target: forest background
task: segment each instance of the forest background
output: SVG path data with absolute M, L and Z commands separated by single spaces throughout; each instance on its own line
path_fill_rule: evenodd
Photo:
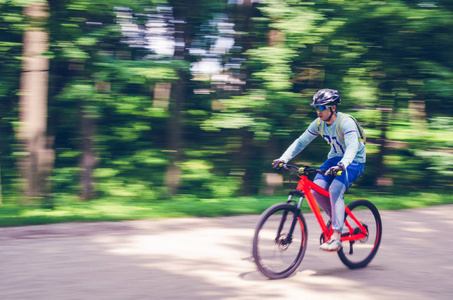
M 453 156 L 453 3 L 447 0 L 429 1 L 322 0 L 313 2 L 293 0 L 175 0 L 162 1 L 87 0 L 0 0 L 0 111 L 1 225 L 77 220 L 111 219 L 191 215 L 222 215 L 260 212 L 285 193 L 289 177 L 272 170 L 270 165 L 306 128 L 317 115 L 309 104 L 314 93 L 321 88 L 337 88 L 343 101 L 339 110 L 354 115 L 365 129 L 367 136 L 367 170 L 351 190 L 350 198 L 368 197 L 380 208 L 401 208 L 452 202 Z M 330 147 L 319 137 L 292 162 L 320 166 Z

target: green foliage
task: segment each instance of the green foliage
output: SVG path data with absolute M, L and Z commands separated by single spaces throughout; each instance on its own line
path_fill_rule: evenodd
M 232 197 L 240 189 L 240 182 L 237 178 L 231 177 L 226 177 L 221 175 L 217 176 L 212 176 L 213 167 L 202 160 L 191 160 L 184 163 L 181 167 L 183 173 L 182 177 L 183 183 L 181 188 L 184 195 L 185 191 L 190 191 L 189 194 L 194 194 L 198 197 L 205 198 Z
M 305 44 L 312 44 L 320 42 L 321 36 L 315 33 L 319 30 L 319 23 L 324 19 L 322 14 L 309 7 L 303 6 L 297 1 L 269 0 L 261 9 L 269 19 L 271 27 L 284 32 L 286 41 L 290 47 L 304 47 Z
M 18 121 L 18 98 L 20 87 L 20 80 L 22 47 L 23 33 L 26 26 L 24 21 L 23 10 L 28 1 L 14 0 L 8 1 L 0 1 L 0 102 L 0 140 L 2 141 L 0 145 L 0 162 L 2 190 L 2 199 L 4 204 L 15 200 L 18 195 L 18 181 L 17 158 L 19 154 L 15 137 Z
M 252 64 L 257 60 L 262 67 L 261 71 L 254 72 L 254 75 L 258 81 L 264 82 L 264 88 L 269 91 L 285 91 L 290 90 L 292 86 L 290 80 L 292 74 L 290 66 L 291 57 L 297 53 L 293 50 L 281 47 L 262 47 L 257 49 L 249 50 L 247 54 L 251 57 L 250 61 Z
M 137 219 L 149 219 L 191 217 L 210 217 L 249 214 L 260 214 L 272 204 L 285 201 L 285 196 L 261 197 L 237 197 L 200 199 L 189 195 L 185 195 L 171 201 L 160 201 L 151 203 L 132 201 L 128 197 L 108 198 L 86 202 L 71 202 L 67 196 L 62 200 L 57 201 L 55 209 L 50 209 L 5 205 L 0 207 L 0 227 L 10 226 L 33 225 L 66 222 L 115 221 Z M 361 189 L 353 189 L 354 193 L 346 196 L 346 204 L 354 200 L 364 198 L 370 200 L 381 210 L 417 208 L 435 205 L 452 204 L 452 199 L 450 193 L 435 191 L 419 191 L 401 195 L 385 193 Z M 302 208 L 304 212 L 309 212 L 308 204 L 304 203 Z
M 269 162 L 280 155 L 292 141 L 300 135 L 316 115 L 308 104 L 317 89 L 328 87 L 338 89 L 343 100 L 340 110 L 354 115 L 363 125 L 370 141 L 367 147 L 368 162 L 365 174 L 357 184 L 358 188 L 373 187 L 379 170 L 385 170 L 395 187 L 425 188 L 451 186 L 453 167 L 451 163 L 453 94 L 453 62 L 450 48 L 453 32 L 451 7 L 441 0 L 430 7 L 422 3 L 396 0 L 388 1 L 357 0 L 349 1 L 321 1 L 271 0 L 255 3 L 251 9 L 224 1 L 192 1 L 172 0 L 160 5 L 173 7 L 173 13 L 158 10 L 154 1 L 133 2 L 122 0 L 70 1 L 49 1 L 48 29 L 50 49 L 45 55 L 50 59 L 48 136 L 54 138 L 55 162 L 51 179 L 56 209 L 43 217 L 34 216 L 32 211 L 15 211 L 18 218 L 36 218 L 36 222 L 68 218 L 83 220 L 82 213 L 88 213 L 87 219 L 137 217 L 151 215 L 162 207 L 161 215 L 180 204 L 181 209 L 172 216 L 195 215 L 210 215 L 254 212 L 260 201 L 236 197 L 241 194 L 257 194 L 264 189 L 263 173 L 269 172 Z M 23 9 L 30 1 L 0 1 L 0 137 L 3 142 L 0 146 L 3 192 L 8 200 L 16 196 L 18 171 L 15 161 L 19 154 L 14 127 L 18 123 L 22 43 L 25 26 Z M 147 28 L 150 19 L 168 27 L 167 35 L 178 34 L 177 45 L 184 37 L 200 54 L 186 50 L 183 57 L 159 56 L 148 48 L 126 43 L 131 36 L 125 36 L 118 20 L 128 20 L 130 28 Z M 96 200 L 75 212 L 58 211 L 58 206 L 69 207 L 80 191 L 81 160 L 83 156 L 82 117 L 94 122 L 93 143 L 96 163 L 93 178 Z M 180 202 L 163 204 L 158 201 L 170 198 L 165 186 L 166 169 L 173 161 L 181 171 Z M 226 81 L 211 80 L 209 75 L 190 74 L 192 63 L 205 58 L 219 59 Z M 320 139 L 316 139 L 297 160 L 319 165 L 324 159 L 329 147 Z M 172 90 L 166 106 L 155 105 L 154 88 L 161 83 L 170 84 Z M 170 149 L 170 131 L 179 113 L 182 149 Z M 225 53 L 210 51 L 223 42 L 215 37 L 234 38 L 234 45 Z M 410 108 L 409 101 L 423 103 L 426 107 L 417 112 Z M 175 110 L 177 92 L 183 93 L 179 111 Z M 379 145 L 385 132 L 388 146 L 384 149 Z M 411 207 L 410 197 L 406 197 L 400 207 Z M 382 109 L 392 109 L 387 122 Z M 117 14 L 119 6 L 131 15 Z M 445 200 L 431 200 L 419 200 L 424 204 Z M 104 208 L 107 201 L 114 203 L 111 208 Z M 140 202 L 138 209 L 127 203 Z M 230 207 L 222 203 L 234 199 Z M 228 30 L 218 26 L 219 19 Z

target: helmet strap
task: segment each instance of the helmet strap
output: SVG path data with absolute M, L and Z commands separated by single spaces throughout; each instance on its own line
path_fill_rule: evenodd
M 332 109 L 332 107 L 329 108 L 331 113 L 329 117 L 325 122 L 329 122 L 334 113 L 336 114 L 336 110 L 335 113 Z

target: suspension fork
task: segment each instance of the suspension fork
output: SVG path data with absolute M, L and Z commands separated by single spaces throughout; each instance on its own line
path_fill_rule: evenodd
M 295 206 L 296 206 L 296 211 L 292 221 L 291 224 L 289 231 L 287 235 L 286 240 L 287 243 L 291 243 L 293 234 L 301 209 L 300 210 L 303 200 L 305 196 L 302 191 L 295 190 L 297 191 L 290 191 L 289 194 L 288 198 L 287 203 L 296 203 L 292 199 L 294 195 L 300 196 L 299 201 Z M 288 211 L 284 211 L 279 225 L 277 234 L 276 238 L 276 242 L 278 242 L 280 235 L 281 237 L 281 232 L 286 221 L 288 213 Z

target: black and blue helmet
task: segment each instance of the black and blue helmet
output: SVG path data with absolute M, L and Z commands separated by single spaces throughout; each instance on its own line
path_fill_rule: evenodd
M 325 105 L 332 105 L 341 103 L 341 99 L 337 90 L 329 89 L 320 89 L 313 97 L 313 101 L 310 105 L 314 106 Z

